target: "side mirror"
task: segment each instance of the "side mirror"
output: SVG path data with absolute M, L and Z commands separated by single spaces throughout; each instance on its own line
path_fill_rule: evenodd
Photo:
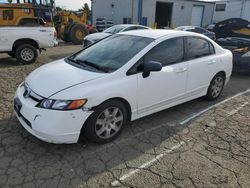
M 160 62 L 152 61 L 147 61 L 149 62 L 145 62 L 143 68 L 143 75 L 142 73 L 143 78 L 149 77 L 150 76 L 150 72 L 157 72 L 162 70 L 162 64 Z

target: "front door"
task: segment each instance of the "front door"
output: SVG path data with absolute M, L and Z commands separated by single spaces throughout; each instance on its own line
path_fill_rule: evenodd
M 186 89 L 187 71 L 188 73 L 187 64 L 184 60 L 184 56 L 183 37 L 169 39 L 157 45 L 150 51 L 145 55 L 142 61 L 144 62 L 151 61 L 156 61 L 162 63 L 163 67 L 161 71 L 157 72 L 151 72 L 150 76 L 144 79 L 141 73 L 137 74 L 138 80 L 138 89 L 137 93 L 138 109 L 138 115 L 141 116 L 155 112 L 160 110 L 172 103 L 173 103 L 179 100 L 185 95 Z

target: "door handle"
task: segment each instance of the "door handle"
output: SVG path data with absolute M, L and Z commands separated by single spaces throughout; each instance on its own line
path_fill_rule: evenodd
M 216 62 L 216 60 L 212 60 L 208 62 L 209 65 L 217 63 Z
M 180 68 L 175 72 L 178 73 L 182 73 L 187 71 L 187 68 L 183 67 L 184 68 Z

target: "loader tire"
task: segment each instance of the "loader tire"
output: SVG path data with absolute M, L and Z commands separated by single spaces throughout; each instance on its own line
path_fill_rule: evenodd
M 61 36 L 61 39 L 65 42 L 71 42 L 71 39 L 70 41 L 69 36 Z
M 83 42 L 84 37 L 89 33 L 85 26 L 78 24 L 74 24 L 76 25 L 72 26 L 71 31 L 70 29 L 69 37 L 72 43 L 78 45 L 82 44 Z

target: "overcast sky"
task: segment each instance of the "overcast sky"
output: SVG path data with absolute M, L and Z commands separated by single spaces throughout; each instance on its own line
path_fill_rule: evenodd
M 90 0 L 55 0 L 56 6 L 57 6 L 68 9 L 69 10 L 77 10 L 83 7 L 85 3 L 88 3 L 90 7 Z

